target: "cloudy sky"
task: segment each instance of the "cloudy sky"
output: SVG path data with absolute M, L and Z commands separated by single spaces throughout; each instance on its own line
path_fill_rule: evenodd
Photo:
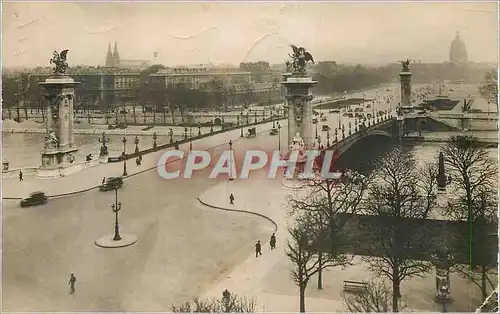
M 358 2 L 345 3 L 311 2 L 295 3 L 289 2 L 261 3 L 227 2 L 223 3 L 129 2 L 86 3 L 66 2 L 4 2 L 2 15 L 2 53 L 4 66 L 24 66 L 47 65 L 53 50 L 70 49 L 69 60 L 71 64 L 103 65 L 109 42 L 117 41 L 121 59 L 145 59 L 168 65 L 207 63 L 228 63 L 237 64 L 242 61 L 266 60 L 275 63 L 283 62 L 287 57 L 289 44 L 304 46 L 318 61 L 329 60 L 352 63 L 390 63 L 407 57 L 424 62 L 440 62 L 448 59 L 450 43 L 458 29 L 467 47 L 470 60 L 478 62 L 496 62 L 498 54 L 498 37 L 497 2 L 390 3 Z

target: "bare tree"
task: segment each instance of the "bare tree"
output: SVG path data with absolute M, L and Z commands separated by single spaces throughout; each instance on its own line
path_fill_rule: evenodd
M 368 178 L 358 174 L 353 174 L 350 178 L 341 181 L 329 179 L 309 180 L 304 181 L 303 188 L 310 190 L 305 197 L 293 195 L 289 197 L 288 202 L 291 208 L 291 215 L 299 214 L 310 213 L 309 217 L 316 226 L 316 232 L 318 236 L 325 240 L 327 248 L 325 252 L 322 250 L 318 250 L 318 283 L 317 285 L 318 289 L 322 289 L 323 256 L 326 252 L 331 255 L 338 253 L 338 248 L 342 243 L 340 233 L 345 223 L 345 219 L 338 219 L 339 214 L 353 214 L 357 213 L 359 205 L 368 186 Z
M 496 107 L 498 112 L 498 76 L 496 71 L 490 71 L 485 74 L 485 78 L 482 84 L 480 85 L 479 89 L 480 95 L 489 103 L 493 103 Z
M 290 240 L 287 240 L 286 253 L 290 260 L 294 264 L 291 274 L 293 280 L 299 288 L 299 295 L 300 313 L 305 312 L 305 292 L 310 279 L 321 270 L 331 267 L 342 266 L 346 266 L 350 264 L 350 258 L 344 255 L 330 254 L 323 254 L 319 255 L 318 252 L 325 249 L 323 244 L 324 240 L 320 238 L 318 232 L 317 217 L 311 213 L 304 213 L 296 219 L 295 227 L 289 228 Z
M 498 170 L 496 161 L 488 155 L 488 151 L 480 146 L 476 139 L 472 137 L 455 137 L 444 149 L 445 163 L 454 180 L 453 191 L 449 194 L 459 196 L 450 200 L 446 208 L 447 215 L 458 221 L 467 221 L 468 229 L 468 268 L 458 264 L 454 269 L 462 276 L 469 279 L 479 287 L 484 299 L 489 295 L 488 284 L 492 290 L 496 288 L 490 277 L 497 274 L 495 260 L 490 256 L 491 249 L 490 245 L 497 245 L 491 241 L 497 229 L 491 230 L 491 224 L 498 225 L 497 214 L 497 196 L 498 186 L 497 182 Z
M 369 234 L 373 247 L 369 257 L 362 258 L 369 263 L 369 269 L 377 275 L 388 278 L 392 283 L 392 308 L 395 313 L 399 311 L 398 302 L 401 296 L 400 285 L 406 279 L 416 276 L 422 277 L 433 268 L 429 262 L 410 259 L 408 251 L 415 236 L 412 231 L 405 228 L 405 223 L 410 219 L 427 219 L 436 202 L 436 198 L 432 191 L 431 184 L 435 184 L 435 176 L 430 178 L 422 175 L 423 172 L 432 177 L 435 172 L 431 166 L 427 165 L 424 172 L 417 167 L 414 156 L 399 149 L 396 149 L 376 163 L 376 168 L 373 174 L 373 181 L 367 197 L 363 202 L 365 211 L 370 217 L 372 226 Z M 373 228 L 374 223 L 377 227 Z
M 172 312 L 193 313 L 201 312 L 202 313 L 253 313 L 256 307 L 256 303 L 254 299 L 250 299 L 226 292 L 229 294 L 219 299 L 215 298 L 210 298 L 204 299 L 198 298 L 194 298 L 192 302 L 188 302 L 178 305 L 172 305 L 171 308 Z
M 343 301 L 349 312 L 392 312 L 391 303 L 392 296 L 390 287 L 380 280 L 373 280 L 367 283 L 367 288 L 365 292 L 352 294 L 343 292 L 342 295 Z

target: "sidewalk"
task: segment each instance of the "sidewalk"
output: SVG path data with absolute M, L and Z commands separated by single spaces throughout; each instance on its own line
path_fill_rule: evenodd
M 122 176 L 123 170 L 123 162 L 116 163 L 104 163 L 87 168 L 81 171 L 64 177 L 49 179 L 43 179 L 33 176 L 25 175 L 24 179 L 21 183 L 17 175 L 8 177 L 2 175 L 2 197 L 15 199 L 22 198 L 35 191 L 43 191 L 49 196 L 80 192 L 95 188 L 101 184 L 103 177 Z M 228 144 L 230 140 L 234 142 L 239 140 L 241 131 L 238 129 L 197 140 L 193 140 L 192 145 L 193 150 L 201 149 L 205 150 L 218 146 L 223 148 L 225 144 L 229 148 Z M 160 151 L 148 154 L 143 156 L 142 165 L 137 167 L 134 159 L 127 160 L 127 172 L 129 177 L 145 170 L 156 171 L 157 163 L 162 153 L 167 150 Z M 272 122 L 255 126 L 257 132 L 262 132 L 272 128 Z M 189 142 L 179 146 L 179 150 L 189 151 Z M 119 157 L 110 155 L 109 157 Z

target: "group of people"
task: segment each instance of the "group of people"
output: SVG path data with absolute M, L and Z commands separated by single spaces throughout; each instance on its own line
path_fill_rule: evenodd
M 262 255 L 262 247 L 260 241 L 259 239 L 255 245 L 255 250 L 256 258 Z M 276 238 L 275 233 L 273 233 L 270 238 L 270 243 L 269 241 L 270 247 L 270 249 L 273 250 L 276 248 Z

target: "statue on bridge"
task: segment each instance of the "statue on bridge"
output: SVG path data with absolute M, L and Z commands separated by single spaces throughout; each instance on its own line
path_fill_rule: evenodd
M 409 67 L 411 60 L 412 59 L 406 59 L 406 61 L 398 61 L 400 62 L 402 66 L 402 70 L 400 71 L 405 72 L 410 72 L 410 68 Z
M 305 74 L 306 70 L 305 68 L 308 61 L 314 62 L 313 56 L 302 47 L 297 47 L 293 45 L 290 45 L 293 51 L 293 54 L 289 54 L 289 57 L 292 59 L 285 62 L 288 72 L 300 74 Z
M 59 53 L 56 51 L 53 52 L 53 57 L 54 58 L 50 59 L 50 64 L 54 64 L 55 66 L 54 70 L 54 74 L 61 75 L 65 73 L 68 68 L 69 67 L 67 61 L 66 63 L 67 58 L 67 54 L 69 50 L 64 50 Z

